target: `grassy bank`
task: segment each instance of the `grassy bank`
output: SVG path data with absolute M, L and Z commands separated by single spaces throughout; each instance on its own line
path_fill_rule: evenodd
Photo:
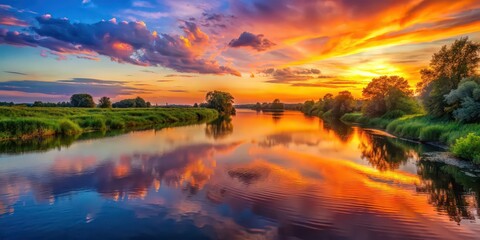
M 73 135 L 83 132 L 103 130 L 101 131 L 135 128 L 146 126 L 177 124 L 180 123 L 193 123 L 203 121 L 212 120 L 218 117 L 218 112 L 212 109 L 198 108 L 152 108 L 120 109 L 78 108 L 39 108 L 17 107 L 0 107 L 0 140 L 13 139 L 26 139 L 34 137 L 45 136 L 60 135 L 64 136 Z
M 477 137 L 480 133 L 480 124 L 476 123 L 470 124 L 464 124 L 453 121 L 439 119 L 423 115 L 410 115 L 397 118 L 369 118 L 364 116 L 360 113 L 350 113 L 344 115 L 341 120 L 347 123 L 356 123 L 368 127 L 383 129 L 390 133 L 400 137 L 419 141 L 440 143 L 447 145 L 454 154 L 465 159 L 480 163 L 480 141 L 476 141 Z

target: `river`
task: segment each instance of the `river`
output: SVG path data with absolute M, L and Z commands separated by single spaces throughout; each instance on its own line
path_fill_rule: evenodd
M 237 116 L 228 121 L 153 130 L 138 131 L 101 138 L 86 138 L 53 147 L 23 146 L 17 152 L 14 144 L 3 146 L 0 153 L 0 239 L 125 239 L 138 238 L 190 239 L 478 239 L 480 231 L 477 195 L 480 191 L 480 181 L 468 170 L 438 162 L 422 160 L 422 153 L 440 150 L 426 145 L 406 141 L 374 131 L 339 124 L 327 124 L 318 118 L 305 116 L 298 112 L 286 112 L 282 114 L 264 114 L 248 110 L 238 110 Z

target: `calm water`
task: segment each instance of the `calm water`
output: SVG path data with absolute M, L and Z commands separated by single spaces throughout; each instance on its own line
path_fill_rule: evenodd
M 421 160 L 421 153 L 437 150 L 423 145 L 404 141 L 359 128 L 343 126 L 339 124 L 328 125 L 317 118 L 306 117 L 296 112 L 287 112 L 282 115 L 263 114 L 241 109 L 232 121 L 155 130 L 139 131 L 110 137 L 84 136 L 79 139 L 51 139 L 23 144 L 17 143 L 3 143 L 0 148 L 0 239 L 114 239 L 147 238 L 182 239 L 478 239 L 480 235 L 477 195 L 480 189 L 480 183 L 473 170 L 465 171 L 457 167 Z

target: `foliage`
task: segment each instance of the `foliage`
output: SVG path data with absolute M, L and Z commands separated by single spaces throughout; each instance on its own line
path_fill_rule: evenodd
M 480 136 L 473 133 L 469 133 L 466 137 L 458 138 L 452 148 L 452 152 L 456 155 L 462 158 L 471 160 L 478 164 L 480 164 Z
M 310 115 L 310 113 L 315 103 L 313 100 L 308 100 L 307 102 L 306 100 L 302 107 L 302 112 L 306 114 Z
M 402 117 L 407 114 L 404 111 L 400 110 L 392 110 L 394 111 L 390 111 L 386 113 L 382 116 L 382 118 L 387 119 L 396 119 Z
M 342 121 L 348 123 L 361 123 L 361 118 L 363 117 L 362 113 L 354 112 L 352 113 L 348 113 L 343 115 L 340 119 Z
M 75 94 L 71 96 L 70 101 L 72 106 L 74 107 L 78 107 L 91 108 L 95 107 L 95 104 L 91 95 L 87 94 Z
M 69 102 L 62 102 L 54 103 L 48 102 L 36 101 L 30 106 L 33 107 L 72 107 L 72 104 Z
M 363 111 L 366 116 L 375 117 L 381 116 L 390 111 L 400 110 L 410 114 L 419 112 L 420 107 L 412 97 L 413 93 L 409 86 L 408 81 L 401 77 L 397 76 L 382 76 L 377 78 L 373 78 L 371 82 L 364 88 L 362 93 L 365 100 L 365 104 Z
M 284 109 L 284 105 L 285 104 L 281 103 L 279 99 L 276 99 L 271 103 L 270 108 L 274 110 L 282 110 Z
M 112 104 L 112 107 L 115 108 L 144 108 L 151 107 L 151 106 L 150 102 L 146 102 L 143 98 L 139 97 L 137 97 L 133 99 L 124 99 L 118 102 Z
M 452 90 L 449 94 L 445 95 L 445 99 L 446 103 L 450 105 L 450 110 L 453 111 L 453 115 L 456 120 L 463 122 L 476 122 L 480 121 L 480 77 L 471 77 L 461 81 L 457 89 Z
M 480 51 L 480 44 L 468 40 L 468 38 L 461 38 L 448 47 L 446 45 L 442 47 L 440 51 L 434 54 L 431 60 L 428 68 L 421 70 L 421 82 L 417 85 L 423 105 L 429 114 L 437 117 L 444 116 L 448 116 L 452 113 L 453 109 L 448 107 L 447 103 L 444 100 L 444 96 L 452 90 L 457 88 L 461 80 L 475 75 L 480 61 L 479 53 Z
M 101 98 L 100 97 L 98 107 L 101 108 L 111 108 L 112 106 L 112 104 L 110 98 L 109 98 L 105 96 Z
M 332 110 L 332 116 L 338 119 L 344 115 L 345 113 L 349 113 L 354 111 L 355 102 L 352 94 L 348 91 L 341 91 L 334 99 Z
M 235 109 L 233 106 L 234 101 L 234 97 L 229 93 L 215 90 L 215 91 L 208 92 L 206 96 L 206 102 L 207 102 L 206 106 L 209 108 L 215 109 L 222 115 L 235 115 Z
M 52 107 L 46 108 L 38 107 L 34 108 L 24 107 L 0 107 L 0 140 L 5 139 L 25 139 L 39 136 L 58 135 L 70 135 L 91 130 L 103 130 L 120 129 L 165 124 L 169 125 L 179 123 L 184 123 L 204 121 L 216 118 L 218 114 L 215 110 L 196 108 L 147 108 L 125 109 L 77 108 L 56 108 Z

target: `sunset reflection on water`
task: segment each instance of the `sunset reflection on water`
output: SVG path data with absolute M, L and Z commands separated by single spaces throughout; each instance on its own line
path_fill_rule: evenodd
M 108 238 L 155 237 L 184 238 L 269 238 L 297 237 L 303 239 L 402 239 L 409 238 L 432 239 L 474 239 L 480 232 L 477 221 L 479 181 L 458 168 L 422 160 L 421 153 L 438 150 L 422 145 L 380 135 L 375 132 L 357 127 L 349 127 L 339 123 L 325 123 L 317 118 L 308 117 L 296 112 L 286 112 L 281 116 L 241 110 L 233 120 L 158 130 L 139 131 L 113 137 L 78 141 L 69 146 L 40 153 L 6 154 L 0 155 L 0 238 L 19 239 L 41 236 L 85 238 L 89 236 Z

